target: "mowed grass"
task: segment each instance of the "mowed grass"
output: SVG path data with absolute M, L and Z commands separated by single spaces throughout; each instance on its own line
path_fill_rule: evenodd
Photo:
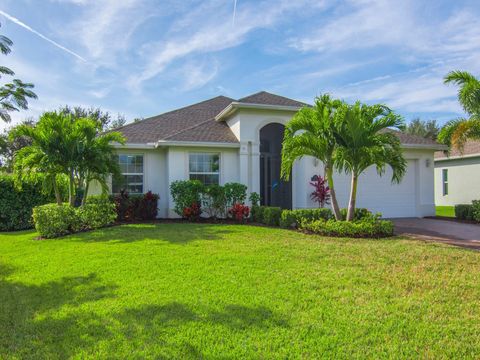
M 436 206 L 436 214 L 437 216 L 450 217 L 455 217 L 455 210 L 454 206 Z
M 230 358 L 479 358 L 480 351 L 480 253 L 464 249 L 403 239 L 369 240 L 329 239 L 286 230 L 249 226 L 170 223 L 120 226 L 51 240 L 36 240 L 34 231 L 0 234 L 0 359 L 131 358 Z

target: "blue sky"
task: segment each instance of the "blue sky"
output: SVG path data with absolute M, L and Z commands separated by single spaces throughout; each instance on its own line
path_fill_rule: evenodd
M 451 69 L 463 69 L 480 76 L 480 8 L 477 1 L 354 0 L 350 1 L 268 0 L 237 0 L 234 17 L 234 0 L 187 0 L 181 1 L 121 0 L 1 0 L 0 6 L 1 33 L 15 41 L 12 54 L 1 58 L 1 65 L 10 66 L 22 80 L 35 83 L 39 99 L 31 102 L 30 110 L 14 114 L 14 122 L 64 104 L 100 107 L 113 113 L 123 113 L 130 122 L 135 117 L 146 117 L 219 95 L 237 98 L 262 90 L 309 102 L 317 95 L 326 92 L 352 102 L 356 100 L 385 103 L 409 120 L 415 117 L 445 121 L 463 114 L 456 100 L 456 88 L 442 84 L 442 77 Z

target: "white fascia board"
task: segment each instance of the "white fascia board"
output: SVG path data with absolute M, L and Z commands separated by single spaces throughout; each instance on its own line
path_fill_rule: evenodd
M 434 159 L 434 162 L 441 161 L 457 160 L 473 158 L 480 157 L 480 153 L 476 153 L 478 154 L 472 154 L 466 155 L 460 156 L 462 155 L 453 156 L 449 157 L 439 158 Z
M 271 110 L 283 111 L 296 112 L 303 107 L 291 106 L 273 105 L 248 103 L 232 102 L 215 117 L 215 121 L 220 121 L 224 118 L 230 115 L 238 109 L 242 108 L 243 109 Z
M 428 150 L 443 151 L 448 149 L 448 146 L 439 144 L 401 144 L 401 147 L 405 149 L 411 149 Z
M 151 149 L 155 148 L 155 143 L 127 143 L 123 145 L 118 143 L 114 143 L 113 145 L 115 148 L 126 149 Z
M 155 145 L 155 147 L 166 147 L 170 146 L 185 147 L 205 147 L 226 148 L 240 148 L 240 143 L 220 142 L 202 142 L 180 141 L 175 141 L 159 140 Z

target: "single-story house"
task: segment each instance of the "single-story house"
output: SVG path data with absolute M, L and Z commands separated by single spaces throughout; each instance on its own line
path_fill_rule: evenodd
M 435 204 L 445 206 L 453 206 L 457 204 L 470 204 L 472 200 L 480 200 L 480 141 L 468 141 L 465 145 L 462 153 L 457 149 L 452 149 L 450 154 L 441 151 L 435 153 Z
M 207 184 L 224 184 L 230 182 L 237 182 L 247 185 L 249 191 L 261 194 L 261 204 L 289 208 L 310 208 L 316 206 L 309 197 L 313 189 L 309 183 L 314 176 L 323 174 L 323 165 L 313 158 L 305 157 L 295 163 L 290 182 L 280 180 L 281 147 L 285 123 L 305 104 L 301 102 L 263 91 L 237 100 L 224 96 L 220 96 L 124 126 L 118 129 L 127 139 L 126 145 L 118 148 L 118 156 L 124 183 L 112 182 L 111 189 L 114 194 L 124 187 L 131 193 L 143 193 L 150 190 L 160 195 L 159 206 L 159 217 L 175 217 L 169 186 L 174 180 L 197 179 Z M 360 177 L 357 205 L 381 213 L 386 217 L 421 217 L 435 214 L 434 189 L 434 151 L 441 149 L 436 142 L 419 137 L 398 133 L 408 162 L 408 170 L 401 184 L 392 184 L 390 169 L 381 178 L 373 167 Z M 335 174 L 335 180 L 340 206 L 347 207 L 349 193 L 350 176 L 346 174 Z

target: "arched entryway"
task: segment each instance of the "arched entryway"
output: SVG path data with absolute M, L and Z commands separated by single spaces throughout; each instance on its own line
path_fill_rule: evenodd
M 261 205 L 270 206 L 278 206 L 285 209 L 292 209 L 292 188 L 291 181 L 284 181 L 280 178 L 281 156 L 282 143 L 285 129 L 284 125 L 276 123 L 271 123 L 260 129 L 260 187 Z

